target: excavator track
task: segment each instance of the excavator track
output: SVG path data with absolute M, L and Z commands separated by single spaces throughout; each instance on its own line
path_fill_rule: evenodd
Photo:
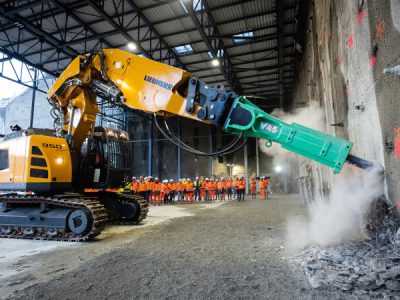
M 134 206 L 135 210 L 133 216 L 128 216 L 124 217 L 117 213 L 109 211 L 109 223 L 113 225 L 136 225 L 142 222 L 147 216 L 149 208 L 147 201 L 143 197 L 126 193 L 107 192 L 99 196 L 99 201 L 104 202 L 102 201 L 106 199 L 110 200 L 111 198 L 111 203 L 117 203 L 121 205 L 130 205 Z M 107 210 L 109 210 L 107 203 L 103 203 Z
M 87 225 L 81 233 L 75 233 L 68 229 L 67 225 L 63 228 L 45 227 L 47 226 L 40 227 L 18 226 L 6 225 L 0 224 L 0 238 L 30 239 L 35 240 L 44 240 L 63 241 L 78 242 L 90 240 L 99 235 L 107 223 L 108 219 L 107 212 L 103 205 L 97 200 L 74 197 L 63 197 L 62 195 L 58 197 L 48 197 L 32 195 L 0 195 L 0 204 L 13 207 L 34 206 L 38 207 L 43 205 L 43 209 L 49 211 L 58 208 L 71 210 L 69 217 L 70 218 L 72 213 L 77 211 L 85 214 L 87 218 Z

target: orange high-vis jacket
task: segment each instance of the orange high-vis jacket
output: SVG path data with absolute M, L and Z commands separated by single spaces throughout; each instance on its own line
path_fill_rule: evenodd
M 259 183 L 259 187 L 260 189 L 264 189 L 265 187 L 264 180 L 260 180 Z
M 193 192 L 193 183 L 191 182 L 187 182 L 186 185 L 186 191 L 190 193 L 191 192 Z
M 185 184 L 181 182 L 178 182 L 176 185 L 176 191 L 184 191 L 185 187 Z
M 207 181 L 203 180 L 201 182 L 201 188 L 204 188 L 202 189 L 206 188 L 207 183 L 205 182 Z
M 168 187 L 170 191 L 176 191 L 177 187 L 178 186 L 174 183 L 169 183 Z
M 158 181 L 158 183 L 154 182 L 152 186 L 152 190 L 153 192 L 157 192 L 161 191 L 161 185 Z
M 226 186 L 227 188 L 231 188 L 233 185 L 233 181 L 228 179 L 226 182 Z
M 246 181 L 244 180 L 240 180 L 238 186 L 239 189 L 245 189 L 246 185 Z
M 169 184 L 167 183 L 162 183 L 161 186 L 161 191 L 164 193 L 168 193 L 169 191 Z
M 251 186 L 251 187 L 255 188 L 257 185 L 256 180 L 251 180 L 250 184 Z
M 138 191 L 140 192 L 147 191 L 147 187 L 145 182 L 144 181 L 140 181 L 138 184 Z
M 147 181 L 145 181 L 146 187 L 146 189 L 149 190 L 147 191 L 152 190 L 152 188 L 153 182 Z
M 225 188 L 225 182 L 220 181 L 219 183 L 218 181 L 218 189 L 222 189 Z
M 269 180 L 268 179 L 264 179 L 264 185 L 266 188 L 269 184 Z
M 233 186 L 234 184 L 234 188 L 237 189 L 239 188 L 240 181 L 239 180 L 235 180 Z
M 214 186 L 213 182 L 209 181 L 208 184 L 206 181 L 206 189 L 210 191 L 211 190 L 213 190 L 213 186 Z
M 135 192 L 139 191 L 138 190 L 138 185 L 137 181 L 132 181 L 131 186 L 131 190 Z

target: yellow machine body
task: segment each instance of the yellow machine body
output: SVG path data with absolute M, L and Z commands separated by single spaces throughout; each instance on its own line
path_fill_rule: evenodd
M 55 137 L 40 135 L 32 135 L 30 136 L 21 136 L 10 140 L 4 141 L 0 144 L 0 188 L 3 190 L 17 190 L 42 191 L 65 190 L 71 185 L 72 177 L 71 158 L 69 148 L 65 139 Z
M 200 120 L 196 115 L 199 106 L 195 107 L 193 113 L 185 112 L 186 100 L 182 95 L 187 86 L 187 82 L 192 74 L 183 70 L 148 59 L 139 56 L 119 49 L 102 49 L 105 57 L 104 65 L 108 78 L 117 86 L 124 96 L 126 107 L 146 112 L 167 115 L 176 115 L 206 123 L 210 122 Z M 94 123 L 98 107 L 95 101 L 96 97 L 92 91 L 75 85 L 63 90 L 62 86 L 67 81 L 74 78 L 79 78 L 83 84 L 89 84 L 96 78 L 100 78 L 101 67 L 101 61 L 99 56 L 94 57 L 90 68 L 82 68 L 82 61 L 85 56 L 79 56 L 73 60 L 58 78 L 48 92 L 48 98 L 57 100 L 59 106 L 66 109 L 66 119 L 70 119 L 70 107 L 77 107 L 71 132 L 74 137 L 74 143 L 73 147 L 78 149 L 87 136 L 90 129 Z M 68 125 L 64 125 L 66 131 Z

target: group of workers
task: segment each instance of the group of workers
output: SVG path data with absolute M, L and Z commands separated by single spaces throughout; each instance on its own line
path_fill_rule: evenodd
M 243 177 L 236 177 L 234 181 L 231 177 L 224 179 L 222 176 L 219 180 L 213 178 L 197 177 L 192 182 L 190 178 L 179 179 L 176 183 L 173 179 L 166 179 L 161 181 L 159 178 L 150 176 L 146 177 L 140 176 L 139 179 L 133 177 L 131 182 L 127 186 L 133 193 L 143 197 L 151 204 L 157 205 L 173 203 L 174 200 L 185 203 L 204 201 L 209 201 L 213 202 L 217 200 L 223 201 L 237 198 L 240 201 L 244 201 L 246 182 Z M 267 178 L 261 177 L 258 184 L 262 199 L 266 199 L 268 185 L 269 183 Z M 257 181 L 253 177 L 250 182 L 251 192 L 254 199 L 257 193 Z

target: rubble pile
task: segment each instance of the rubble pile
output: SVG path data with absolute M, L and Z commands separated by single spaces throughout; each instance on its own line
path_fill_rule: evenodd
M 369 296 L 375 298 L 400 299 L 400 228 L 398 219 L 392 215 L 386 215 L 383 219 L 380 226 L 374 230 L 375 237 L 368 240 L 350 242 L 344 245 L 325 247 L 310 247 L 304 250 L 298 257 L 305 270 L 312 288 L 319 289 L 349 291 L 354 294 Z

